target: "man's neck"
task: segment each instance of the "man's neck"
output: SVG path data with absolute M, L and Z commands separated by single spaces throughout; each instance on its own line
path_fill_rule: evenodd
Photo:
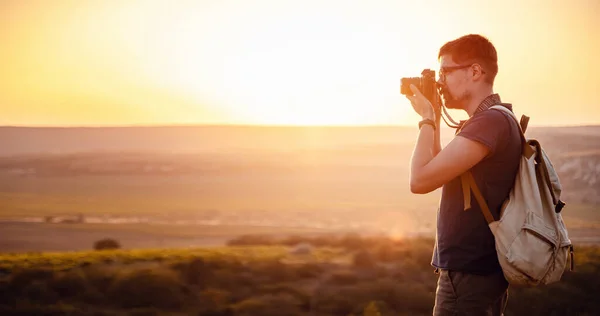
M 473 96 L 470 101 L 467 105 L 465 109 L 469 117 L 473 116 L 475 112 L 483 100 L 494 93 L 492 87 L 488 87 L 490 88 L 483 89 L 478 92 L 480 93 L 474 93 Z

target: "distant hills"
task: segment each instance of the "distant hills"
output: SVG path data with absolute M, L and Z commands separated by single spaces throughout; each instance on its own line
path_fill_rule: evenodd
M 94 128 L 76 127 L 72 128 L 14 127 L 0 127 L 0 156 L 9 156 L 27 154 L 90 152 L 159 152 L 168 153 L 220 151 L 226 149 L 276 149 L 280 150 L 304 148 L 310 149 L 362 144 L 393 143 L 400 141 L 413 141 L 417 129 L 406 127 L 280 127 L 258 126 L 165 126 L 163 127 L 100 127 Z
M 383 170 L 387 168 L 396 175 L 407 177 L 407 169 L 417 130 L 410 127 L 265 127 L 243 126 L 174 126 L 170 127 L 53 128 L 0 127 L 0 172 L 21 175 L 134 174 L 152 174 L 157 175 L 223 173 L 252 169 L 269 171 L 315 169 L 343 171 L 358 168 Z M 600 205 L 600 126 L 579 127 L 531 127 L 527 132 L 527 137 L 539 139 L 554 163 L 564 187 L 564 198 L 572 202 Z M 444 143 L 448 142 L 452 137 L 453 130 L 444 129 Z

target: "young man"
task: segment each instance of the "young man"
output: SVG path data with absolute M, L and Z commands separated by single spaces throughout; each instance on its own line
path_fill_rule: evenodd
M 502 315 L 506 303 L 508 284 L 504 277 L 497 258 L 494 238 L 472 193 L 471 209 L 465 210 L 460 175 L 470 170 L 495 219 L 499 219 L 500 210 L 514 183 L 518 169 L 522 146 L 519 127 L 506 113 L 488 108 L 500 103 L 500 96 L 493 92 L 493 83 L 498 70 L 496 49 L 488 39 L 479 35 L 466 35 L 443 45 L 439 51 L 440 70 L 438 83 L 445 107 L 467 111 L 469 118 L 462 125 L 455 137 L 443 150 L 440 145 L 440 106 L 435 107 L 412 85 L 413 96 L 408 96 L 414 109 L 423 119 L 411 162 L 410 185 L 412 193 L 425 194 L 442 187 L 442 195 L 438 212 L 436 238 L 432 262 L 439 274 L 433 315 Z

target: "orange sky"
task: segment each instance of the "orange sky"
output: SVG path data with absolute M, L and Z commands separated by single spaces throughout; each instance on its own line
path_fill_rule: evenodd
M 283 1 L 199 1 L 5 0 L 0 5 L 0 125 L 79 125 L 206 124 L 412 125 L 418 120 L 407 101 L 398 91 L 399 77 L 419 75 L 423 68 L 437 68 L 437 50 L 447 41 L 469 33 L 480 33 L 491 39 L 498 51 L 500 68 L 495 89 L 506 102 L 513 102 L 517 113 L 532 116 L 531 125 L 565 125 L 600 124 L 600 0 L 551 1 L 477 1 L 473 0 L 441 1 Z M 461 113 L 452 112 L 454 119 L 463 118 Z

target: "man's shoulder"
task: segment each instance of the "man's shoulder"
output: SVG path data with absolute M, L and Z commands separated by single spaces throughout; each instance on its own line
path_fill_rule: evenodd
M 497 121 L 501 122 L 512 118 L 510 118 L 508 113 L 506 113 L 502 110 L 500 109 L 490 108 L 488 109 L 480 112 L 476 114 L 471 118 L 473 119 L 480 120 Z M 512 113 L 512 109 L 511 107 L 506 107 L 511 111 Z
M 505 132 L 516 127 L 518 128 L 514 119 L 507 113 L 500 109 L 489 108 L 474 115 L 465 123 L 465 128 L 470 128 L 479 129 L 483 128 L 487 130 L 494 129 L 499 130 Z M 512 111 L 512 107 L 506 107 L 508 108 Z
M 513 118 L 502 110 L 488 109 L 477 113 L 471 117 L 457 135 L 467 138 L 474 141 L 478 141 L 490 149 L 490 156 L 494 155 L 497 151 L 505 149 L 508 143 L 514 143 L 517 147 L 517 141 L 520 140 L 518 126 Z

